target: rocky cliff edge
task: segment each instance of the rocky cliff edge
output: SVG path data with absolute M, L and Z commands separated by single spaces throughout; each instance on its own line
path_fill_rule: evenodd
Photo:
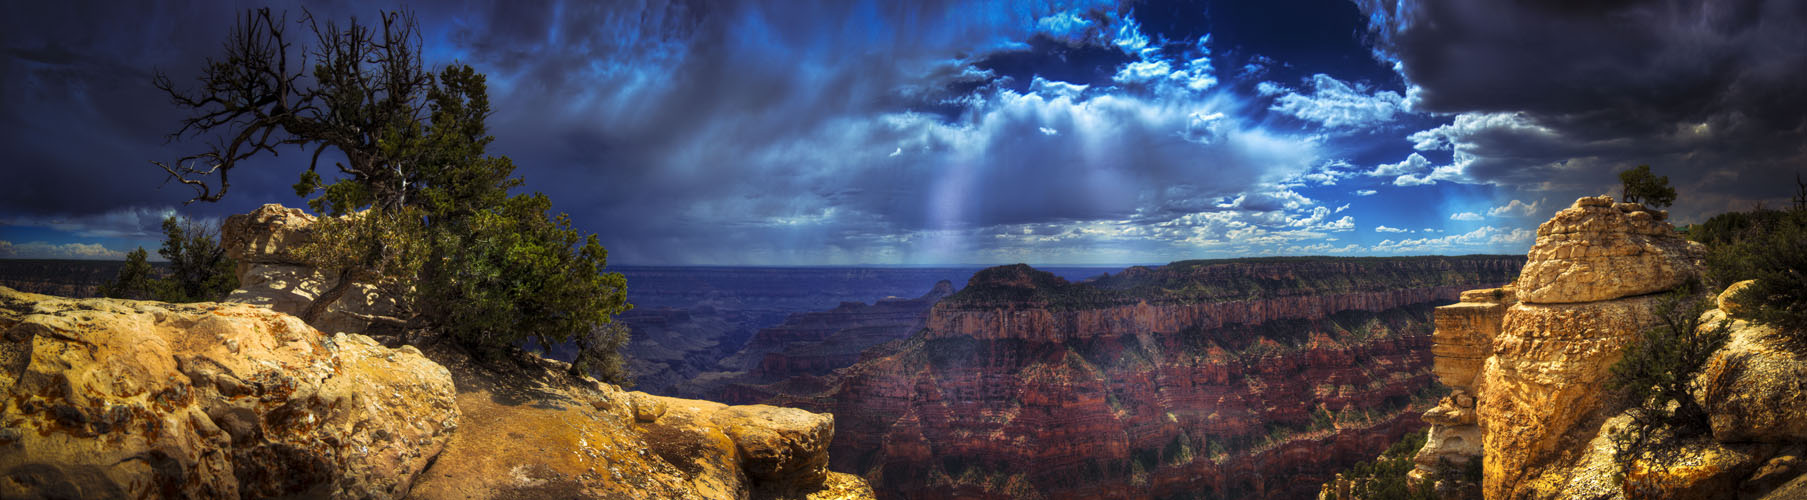
M 391 347 L 368 336 L 343 331 L 358 324 L 344 314 L 312 326 L 291 315 L 326 285 L 289 253 L 313 219 L 297 210 L 268 204 L 254 213 L 229 219 L 222 239 L 240 261 L 242 288 L 225 303 L 176 304 L 112 299 L 69 299 L 0 289 L 0 498 L 532 498 L 857 499 L 874 497 L 863 479 L 826 470 L 835 421 L 831 415 L 762 405 L 741 406 L 653 396 L 567 375 L 565 365 L 520 351 L 479 362 L 450 344 L 427 340 L 416 346 Z
M 1433 350 L 1435 373 L 1453 393 L 1423 418 L 1432 425 L 1412 479 L 1435 482 L 1443 498 L 1536 499 L 1582 499 L 1651 498 L 1807 498 L 1807 447 L 1807 354 L 1786 347 L 1774 330 L 1730 317 L 1739 309 L 1729 288 L 1703 316 L 1703 328 L 1726 322 L 1732 337 L 1696 375 L 1694 397 L 1710 413 L 1711 438 L 1690 443 L 1666 463 L 1633 462 L 1624 467 L 1613 460 L 1612 432 L 1629 421 L 1623 407 L 1607 398 L 1609 369 L 1643 330 L 1654 324 L 1657 297 L 1699 274 L 1703 248 L 1680 237 L 1658 212 L 1603 197 L 1582 198 L 1541 226 L 1522 275 L 1508 288 L 1464 292 L 1461 303 L 1437 308 Z M 1473 485 L 1452 474 L 1448 465 L 1482 460 L 1482 482 Z

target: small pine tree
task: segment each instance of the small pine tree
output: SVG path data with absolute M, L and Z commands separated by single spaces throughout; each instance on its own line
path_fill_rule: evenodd
M 141 300 L 153 298 L 154 280 L 152 276 L 154 270 L 147 260 L 147 251 L 140 247 L 128 253 L 125 264 L 113 280 L 100 286 L 99 293 L 103 297 Z
M 1674 188 L 1670 187 L 1667 176 L 1658 177 L 1652 174 L 1649 165 L 1640 165 L 1635 168 L 1621 172 L 1618 175 L 1622 183 L 1621 199 L 1626 202 L 1633 203 L 1640 203 L 1651 209 L 1658 209 L 1672 205 L 1677 196 Z
M 166 238 L 158 253 L 170 263 L 168 276 L 154 284 L 155 294 L 159 300 L 174 302 L 216 301 L 222 299 L 238 285 L 234 261 L 226 256 L 214 229 L 189 219 L 171 216 L 165 219 L 162 225 Z

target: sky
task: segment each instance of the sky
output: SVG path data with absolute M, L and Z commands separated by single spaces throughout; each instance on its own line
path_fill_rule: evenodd
M 488 2 L 471 0 L 412 4 L 429 64 L 467 63 L 489 78 L 491 153 L 512 158 L 529 191 L 543 192 L 583 230 L 598 234 L 616 265 L 1114 265 L 1259 255 L 1404 255 L 1526 252 L 1539 224 L 1578 197 L 1618 192 L 1616 173 L 1646 163 L 1680 192 L 1671 220 L 1692 223 L 1724 211 L 1787 205 L 1807 157 L 1807 3 L 1791 1 L 1342 0 L 1062 2 L 732 1 Z M 205 150 L 207 137 L 169 137 L 185 114 L 150 84 L 159 71 L 188 88 L 244 10 L 267 5 L 298 21 L 302 5 L 285 3 L 72 1 L 11 4 L 0 26 L 0 145 L 11 157 L 0 186 L 0 258 L 119 259 L 134 246 L 157 247 L 161 219 L 173 213 L 212 221 L 268 203 L 304 206 L 291 188 L 308 158 L 297 149 L 240 166 L 225 201 L 184 204 L 193 193 L 150 164 Z M 371 20 L 397 3 L 307 2 L 315 18 Z

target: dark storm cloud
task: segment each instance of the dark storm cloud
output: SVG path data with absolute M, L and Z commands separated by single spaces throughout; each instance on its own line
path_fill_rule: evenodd
M 1181 49 L 1169 53 L 1116 10 L 1085 7 L 980 3 L 825 2 L 807 5 L 745 2 L 726 5 L 644 4 L 524 9 L 460 20 L 450 31 L 454 55 L 492 72 L 499 112 L 492 120 L 498 150 L 515 158 L 530 182 L 602 234 L 613 250 L 631 259 L 670 258 L 688 253 L 706 263 L 719 248 L 674 248 L 673 242 L 737 236 L 780 247 L 858 245 L 923 231 L 962 231 L 993 226 L 1128 218 L 1191 202 L 1166 196 L 1165 186 L 1192 186 L 1199 196 L 1232 196 L 1311 161 L 1312 147 L 1247 129 L 1232 116 L 1241 104 L 1203 93 L 1215 81 L 1201 53 L 1196 40 L 1170 40 Z M 1136 82 L 1139 94 L 1119 90 L 1119 69 L 1132 62 L 1160 71 L 1160 82 Z M 1155 87 L 1181 93 L 1153 95 Z M 614 238 L 610 230 L 633 228 Z
M 1420 134 L 1429 159 L 1400 165 L 1398 175 L 1461 199 L 1470 191 L 1435 183 L 1490 171 L 1491 152 L 1545 144 L 1567 156 L 1620 146 L 1608 139 L 1577 142 L 1503 133 L 1488 120 L 1430 118 L 1403 105 L 1415 96 L 1361 44 L 1365 19 L 1348 4 L 1322 0 L 1249 2 L 731 1 L 503 2 L 475 1 L 415 4 L 429 63 L 467 62 L 489 77 L 495 154 L 511 156 L 528 189 L 545 192 L 584 229 L 599 233 L 618 263 L 726 264 L 1142 262 L 1204 256 L 1365 251 L 1371 218 L 1396 217 L 1378 195 L 1352 205 L 1344 198 L 1391 188 L 1396 180 L 1364 174 L 1377 157 L 1410 150 L 1404 135 L 1450 122 Z M 111 234 L 155 234 L 144 214 L 163 214 L 192 194 L 148 164 L 204 148 L 195 138 L 162 144 L 182 115 L 148 84 L 158 69 L 188 84 L 247 4 L 124 6 L 79 2 L 25 5 L 0 24 L 0 125 L 10 131 L 0 142 L 20 162 L 14 183 L 0 185 L 0 226 L 55 228 L 73 236 L 30 249 L 64 245 L 105 226 Z M 214 217 L 268 203 L 300 204 L 289 188 L 306 156 L 287 151 L 239 169 L 226 203 L 185 206 L 183 212 Z M 373 18 L 386 4 L 309 3 L 320 19 Z M 1509 229 L 1465 227 L 1455 246 L 1492 244 Z M 1449 215 L 1437 212 L 1427 222 L 1382 220 L 1390 227 L 1424 227 Z M 1453 200 L 1449 208 L 1483 212 L 1495 205 Z M 277 3 L 293 22 L 303 15 L 297 3 Z M 1428 239 L 1410 248 L 1448 248 Z
M 1790 0 L 1609 2 L 1379 1 L 1358 1 L 1372 21 L 1380 56 L 1395 61 L 1413 89 L 1408 96 L 1418 110 L 1461 114 L 1454 123 L 1412 138 L 1455 155 L 1445 178 L 1555 189 L 1573 193 L 1599 191 L 1615 183 L 1610 173 L 1644 162 L 1672 176 L 1683 188 L 1682 211 L 1695 214 L 1748 206 L 1749 201 L 1780 198 L 1788 194 L 1771 188 L 1807 163 L 1807 94 L 1800 91 L 1807 69 L 1807 4 Z
M 251 5 L 150 2 L 135 3 L 68 1 L 13 4 L 0 22 L 0 131 L 0 149 L 8 152 L 7 182 L 0 183 L 0 212 L 10 216 L 7 225 L 28 221 L 91 221 L 104 227 L 122 220 L 145 220 L 135 233 L 154 234 L 158 220 L 133 215 L 150 212 L 165 213 L 194 195 L 187 187 L 166 182 L 166 175 L 148 161 L 168 161 L 203 148 L 202 139 L 189 138 L 169 143 L 166 136 L 178 127 L 182 112 L 151 84 L 156 72 L 168 73 L 179 85 L 190 85 L 207 57 L 217 54 L 234 19 Z M 300 156 L 288 154 L 280 158 L 263 158 L 234 173 L 233 195 L 221 204 L 196 204 L 182 211 L 203 217 L 246 211 L 260 203 L 278 201 L 296 204 L 289 188 L 296 171 L 271 168 Z M 318 13 L 350 12 L 344 6 L 323 2 L 310 6 Z M 300 8 L 289 5 L 289 21 L 300 19 Z M 291 27 L 291 40 L 302 38 L 303 30 Z

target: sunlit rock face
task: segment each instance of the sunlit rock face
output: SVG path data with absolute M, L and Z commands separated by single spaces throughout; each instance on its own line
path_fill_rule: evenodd
M 864 475 L 888 498 L 1143 498 L 1212 494 L 1230 498 L 1298 498 L 1316 493 L 1316 484 L 1354 460 L 1368 459 L 1409 431 L 1424 427 L 1417 415 L 1429 407 L 1431 307 L 1455 300 L 1461 290 L 1503 285 L 1519 272 L 1521 260 L 1507 257 L 1385 259 L 1278 259 L 1178 263 L 1158 268 L 1135 268 L 1108 278 L 1074 284 L 1026 266 L 1007 266 L 979 272 L 962 291 L 936 304 L 922 333 L 866 352 L 862 361 L 825 378 L 818 392 L 775 394 L 771 402 L 835 413 L 837 433 L 830 455 L 833 469 Z
M 0 490 L 3 498 L 635 498 L 860 500 L 874 497 L 864 478 L 830 471 L 827 449 L 834 436 L 834 416 L 791 408 L 744 406 L 650 396 L 569 374 L 569 365 L 516 350 L 476 359 L 446 338 L 420 332 L 414 345 L 392 348 L 359 333 L 326 333 L 281 310 L 306 308 L 294 285 L 267 280 L 232 295 L 269 298 L 265 302 L 180 304 L 108 299 L 72 300 L 0 289 Z M 259 276 L 259 266 L 286 266 L 301 276 L 317 274 L 296 262 L 291 251 L 313 220 L 300 212 L 268 204 L 257 212 L 228 220 L 228 246 L 248 264 L 240 272 Z
M 449 367 L 458 387 L 457 399 L 465 424 L 415 486 L 411 496 L 426 499 L 503 498 L 619 498 L 860 500 L 874 498 L 870 486 L 857 476 L 829 471 L 827 443 L 833 439 L 836 421 L 832 415 L 770 406 L 731 406 L 709 401 L 654 396 L 584 379 L 571 379 L 564 363 L 528 355 L 499 363 L 478 363 L 456 347 L 435 342 L 422 348 L 427 356 Z
M 1704 247 L 1681 238 L 1664 219 L 1663 212 L 1646 210 L 1641 204 L 1613 203 L 1610 196 L 1580 198 L 1570 208 L 1560 211 L 1540 226 L 1523 273 L 1515 283 L 1519 302 L 1540 304 L 1590 303 L 1671 290 L 1689 279 L 1699 276 Z
M 1537 489 L 1562 487 L 1559 480 L 1531 480 L 1542 469 L 1551 467 L 1553 461 L 1568 461 L 1600 432 L 1601 423 L 1618 409 L 1607 407 L 1604 387 L 1610 376 L 1608 368 L 1622 356 L 1624 348 L 1655 322 L 1659 295 L 1698 275 L 1704 248 L 1681 238 L 1659 214 L 1634 204 L 1615 204 L 1605 196 L 1580 199 L 1541 225 L 1522 274 L 1514 284 L 1519 303 L 1508 308 L 1481 375 L 1478 412 L 1484 436 L 1484 493 L 1490 498 L 1520 498 L 1552 493 Z
M 0 289 L 0 420 L 0 498 L 518 498 L 871 499 L 874 495 L 863 478 L 827 470 L 835 423 L 832 415 L 768 406 L 741 406 L 643 395 L 567 374 L 568 365 L 523 353 L 480 362 L 444 341 L 391 349 L 360 334 L 325 334 L 294 317 L 259 306 L 228 303 L 175 304 L 109 299 L 65 299 Z
M 1807 443 L 1807 354 L 1778 341 L 1779 334 L 1774 327 L 1733 319 L 1724 311 L 1748 309 L 1746 305 L 1732 303 L 1728 298 L 1740 285 L 1735 285 L 1720 297 L 1720 309 L 1706 313 L 1705 322 L 1728 321 L 1732 327 L 1727 346 L 1710 358 L 1697 376 L 1695 397 L 1709 413 L 1713 438 L 1723 442 Z
M 1463 292 L 1461 303 L 1437 308 L 1433 351 L 1438 379 L 1453 392 L 1422 418 L 1433 425 L 1410 478 L 1417 482 L 1432 481 L 1443 498 L 1598 500 L 1628 498 L 1800 498 L 1807 494 L 1807 401 L 1807 355 L 1773 327 L 1751 323 L 1739 315 L 1752 310 L 1737 293 L 1751 282 L 1733 283 L 1711 303 L 1717 307 L 1702 313 L 1700 329 L 1725 329 L 1730 338 L 1693 376 L 1690 396 L 1705 410 L 1711 434 L 1690 438 L 1661 455 L 1619 456 L 1615 433 L 1632 422 L 1626 402 L 1614 400 L 1607 386 L 1611 368 L 1647 329 L 1657 326 L 1661 302 L 1669 292 L 1701 274 L 1702 247 L 1682 240 L 1657 213 L 1602 197 L 1582 198 L 1543 225 L 1521 277 L 1506 288 Z M 1479 488 L 1443 464 L 1478 459 L 1484 464 Z M 1324 490 L 1335 494 L 1347 485 L 1330 483 Z M 1477 451 L 1472 442 L 1477 432 L 1483 441 Z
M 221 244 L 227 255 L 238 262 L 236 270 L 240 287 L 226 296 L 225 301 L 267 306 L 276 311 L 299 316 L 323 293 L 338 283 L 338 276 L 321 272 L 307 265 L 295 253 L 297 247 L 310 240 L 316 218 L 299 209 L 275 204 L 267 204 L 249 213 L 230 216 L 221 225 Z M 327 332 L 366 332 L 371 323 L 356 316 L 393 315 L 394 301 L 378 294 L 375 286 L 357 282 L 347 293 L 328 307 L 325 313 L 313 321 L 312 326 Z
M 20 293 L 0 287 L 0 360 L 1 417 L 7 423 L 0 434 L 0 495 L 9 498 L 307 497 L 384 498 L 406 496 L 412 483 L 457 430 L 460 417 L 448 371 L 409 346 L 393 350 L 357 334 L 326 335 L 291 316 L 244 304 L 205 303 L 178 305 L 157 302 L 104 299 L 75 300 Z
M 1615 455 L 1614 432 L 1629 423 L 1630 416 L 1623 407 L 1602 400 L 1606 389 L 1597 385 L 1590 391 L 1554 380 L 1558 377 L 1587 377 L 1589 371 L 1546 371 L 1555 388 L 1530 384 L 1503 386 L 1510 389 L 1550 391 L 1544 398 L 1570 397 L 1540 409 L 1527 406 L 1506 407 L 1520 416 L 1514 421 L 1483 421 L 1490 439 L 1485 454 L 1487 487 L 1508 486 L 1489 493 L 1489 498 L 1608 499 L 1617 498 L 1713 499 L 1728 498 L 1794 499 L 1807 492 L 1807 465 L 1802 458 L 1807 455 L 1807 413 L 1801 411 L 1803 380 L 1807 380 L 1807 357 L 1771 328 L 1726 315 L 1725 310 L 1739 310 L 1740 305 L 1727 302 L 1723 294 L 1718 307 L 1702 314 L 1702 328 L 1726 328 L 1730 339 L 1695 373 L 1691 396 L 1706 410 L 1711 433 L 1684 442 L 1665 455 L 1622 460 Z M 1483 390 L 1483 415 L 1495 412 L 1489 406 L 1498 387 L 1486 385 Z M 1540 439 L 1565 422 L 1575 422 L 1555 440 Z M 1530 464 L 1518 469 L 1494 470 L 1494 462 Z M 1525 439 L 1492 440 L 1495 434 L 1522 433 Z M 1545 445 L 1543 459 L 1524 452 Z M 1640 312 L 1621 310 L 1615 312 L 1632 317 Z M 1589 401 L 1598 406 L 1587 417 Z
M 1451 393 L 1440 400 L 1436 406 L 1423 414 L 1422 418 L 1430 427 L 1425 445 L 1414 457 L 1415 469 L 1408 475 L 1415 483 L 1429 481 L 1444 498 L 1467 498 L 1479 493 L 1479 485 L 1460 477 L 1460 468 L 1482 458 L 1482 434 L 1476 410 L 1476 383 L 1484 362 L 1490 354 L 1492 341 L 1498 335 L 1505 312 L 1517 299 L 1511 287 L 1464 291 L 1459 303 L 1435 308 L 1435 330 L 1432 337 L 1433 371 L 1439 383 L 1451 389 Z

